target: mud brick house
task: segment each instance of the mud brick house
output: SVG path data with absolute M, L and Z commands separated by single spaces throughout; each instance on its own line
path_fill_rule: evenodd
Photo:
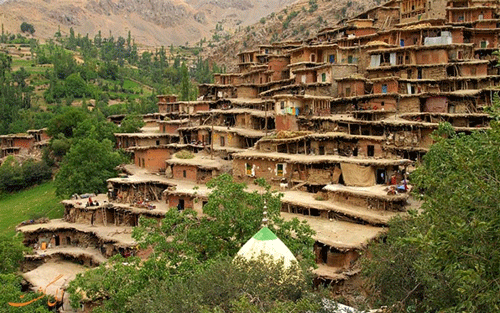
M 18 154 L 31 152 L 35 146 L 36 140 L 34 136 L 30 134 L 13 134 L 11 135 L 4 135 L 0 136 L 0 142 L 1 152 L 0 157 L 2 158 L 9 155 L 13 155 Z
M 182 181 L 183 180 L 187 180 L 199 183 L 205 183 L 223 173 L 230 171 L 231 167 L 231 162 L 220 159 L 213 159 L 208 156 L 203 158 L 198 156 L 191 159 L 181 159 L 174 156 L 166 161 L 166 164 L 169 169 L 167 177 Z

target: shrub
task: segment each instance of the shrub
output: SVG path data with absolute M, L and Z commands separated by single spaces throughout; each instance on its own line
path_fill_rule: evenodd
M 194 154 L 191 152 L 187 150 L 182 150 L 175 154 L 175 155 L 177 158 L 182 159 L 190 159 L 194 158 Z

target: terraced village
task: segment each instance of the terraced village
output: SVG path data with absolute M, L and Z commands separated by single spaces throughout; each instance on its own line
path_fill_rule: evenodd
M 419 205 L 410 195 L 412 183 L 408 176 L 433 144 L 432 132 L 444 121 L 449 122 L 457 132 L 470 133 L 479 129 L 488 129 L 491 117 L 485 110 L 491 103 L 500 78 L 496 55 L 500 31 L 499 6 L 496 0 L 451 0 L 447 1 L 393 0 L 324 29 L 305 42 L 288 41 L 259 46 L 237 54 L 239 71 L 214 75 L 215 84 L 200 84 L 198 101 L 178 101 L 176 95 L 158 95 L 158 113 L 144 115 L 145 124 L 140 133 L 116 133 L 117 148 L 124 149 L 133 156 L 134 163 L 121 166 L 119 177 L 108 179 L 108 194 L 77 195 L 64 201 L 64 219 L 18 226 L 17 230 L 23 233 L 25 245 L 35 247 L 34 254 L 27 256 L 24 277 L 36 289 L 51 283 L 55 273 L 62 275 L 48 292 L 56 296 L 75 275 L 98 265 L 117 254 L 125 256 L 145 254 L 132 238 L 132 231 L 141 216 L 161 220 L 169 209 L 193 209 L 201 214 L 210 192 L 205 183 L 218 175 L 229 172 L 237 182 L 247 182 L 249 191 L 264 192 L 253 181 L 263 178 L 283 194 L 281 214 L 285 219 L 305 220 L 316 232 L 314 250 L 318 267 L 315 271 L 318 284 L 341 286 L 355 281 L 360 271 L 359 259 L 368 243 L 384 234 L 391 218 Z M 28 134 L 1 136 L 1 157 L 36 150 L 48 140 L 42 129 Z M 116 115 L 109 118 L 119 125 L 125 115 Z M 83 311 L 90 310 L 93 303 L 84 303 Z

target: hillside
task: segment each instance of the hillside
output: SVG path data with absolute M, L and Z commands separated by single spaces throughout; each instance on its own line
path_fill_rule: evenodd
M 204 50 L 204 55 L 217 64 L 225 64 L 229 72 L 236 69 L 236 56 L 240 51 L 256 49 L 258 45 L 287 40 L 304 40 L 313 36 L 320 30 L 334 25 L 344 18 L 352 17 L 364 11 L 380 4 L 380 0 L 299 0 L 294 3 L 275 13 L 268 14 L 253 25 L 245 27 L 239 27 L 236 31 L 226 30 L 219 31 L 209 44 L 209 48 Z
M 38 186 L 12 194 L 4 195 L 0 198 L 0 206 L 3 210 L 0 210 L 0 234 L 13 235 L 15 227 L 22 221 L 33 219 L 37 219 L 41 217 L 54 218 L 62 218 L 63 207 L 60 203 L 60 199 L 55 196 L 55 188 L 52 182 L 47 182 Z
M 130 30 L 137 43 L 152 46 L 168 45 L 172 44 L 177 45 L 197 42 L 202 39 L 212 37 L 211 33 L 219 22 L 223 23 L 228 28 L 233 28 L 239 25 L 244 26 L 257 22 L 261 17 L 294 2 L 294 0 L 138 0 L 5 0 L 0 2 L 0 16 L 6 32 L 17 33 L 22 22 L 27 22 L 33 24 L 36 30 L 35 37 L 43 39 L 52 37 L 59 27 L 62 33 L 68 33 L 71 27 L 78 33 L 93 37 L 100 29 L 106 37 L 110 32 L 115 36 L 126 37 Z

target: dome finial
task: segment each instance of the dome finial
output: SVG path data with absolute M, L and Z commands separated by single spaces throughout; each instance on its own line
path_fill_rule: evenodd
M 267 202 L 268 201 L 264 200 L 263 216 L 262 223 L 262 227 L 266 227 L 268 226 L 267 209 Z

